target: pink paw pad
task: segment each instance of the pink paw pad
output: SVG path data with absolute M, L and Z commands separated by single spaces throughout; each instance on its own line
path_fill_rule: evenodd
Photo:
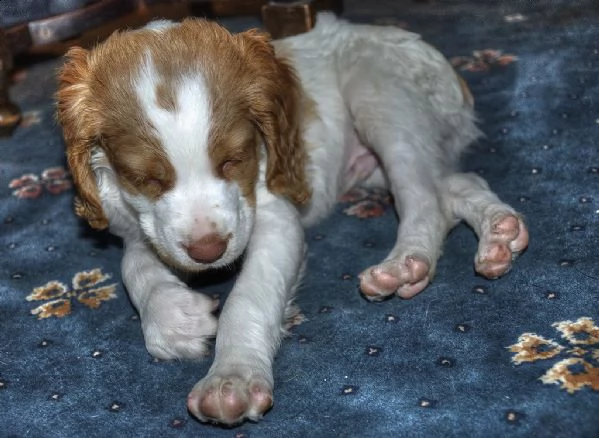
M 482 235 L 480 240 L 479 247 L 475 262 L 475 268 L 478 273 L 489 279 L 497 278 L 507 273 L 511 268 L 512 260 L 528 246 L 528 231 L 521 219 L 514 215 L 509 214 L 503 217 L 490 226 L 490 230 Z
M 360 287 L 363 293 L 368 299 L 375 300 L 379 300 L 390 295 L 395 293 L 402 298 L 410 298 L 422 291 L 428 284 L 429 266 L 427 262 L 415 257 L 406 257 L 403 262 L 398 259 L 389 260 L 366 270 L 360 274 Z
M 206 382 L 202 382 L 196 386 L 189 395 L 187 405 L 190 412 L 201 421 L 206 421 L 228 425 L 236 425 L 245 419 L 258 420 L 273 404 L 272 390 L 266 382 L 258 381 L 244 382 L 240 377 L 231 376 L 226 378 L 215 377 Z

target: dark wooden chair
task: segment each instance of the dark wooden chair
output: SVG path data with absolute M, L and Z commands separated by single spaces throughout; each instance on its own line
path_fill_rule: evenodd
M 267 30 L 275 39 L 304 32 L 312 28 L 315 22 L 316 12 L 320 10 L 330 10 L 341 13 L 343 0 L 279 0 L 275 1 L 261 0 L 71 0 L 67 1 L 39 0 L 37 6 L 31 6 L 36 2 L 21 2 L 17 0 L 3 0 L 0 4 L 0 136 L 10 135 L 21 120 L 20 110 L 9 98 L 9 75 L 13 65 L 13 57 L 35 48 L 46 46 L 53 43 L 69 40 L 89 31 L 128 16 L 135 16 L 150 19 L 156 16 L 155 8 L 178 8 L 179 15 L 198 15 L 212 18 L 220 16 L 243 15 L 261 15 Z M 24 3 L 30 6 L 24 8 Z

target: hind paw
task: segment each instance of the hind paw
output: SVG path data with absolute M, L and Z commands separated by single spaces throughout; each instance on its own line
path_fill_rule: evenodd
M 517 216 L 513 214 L 507 214 L 489 221 L 482 231 L 480 238 L 478 251 L 475 260 L 475 268 L 476 272 L 485 277 L 490 279 L 497 278 L 507 273 L 511 268 L 512 262 L 528 245 L 528 231 L 523 221 Z
M 430 268 L 429 263 L 418 257 L 414 256 L 408 256 L 403 258 L 395 258 L 384 262 L 380 264 L 367 269 L 360 274 L 360 287 L 363 294 L 370 300 L 380 300 L 392 294 L 396 294 L 403 298 L 411 298 L 420 292 L 428 285 L 430 277 Z

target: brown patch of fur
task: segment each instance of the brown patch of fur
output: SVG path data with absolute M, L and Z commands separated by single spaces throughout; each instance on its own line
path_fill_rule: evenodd
M 159 107 L 170 112 L 176 112 L 178 108 L 177 105 L 175 93 L 172 84 L 168 84 L 163 82 L 156 86 L 156 102 Z
M 94 65 L 90 86 L 96 113 L 101 120 L 101 126 L 98 138 L 100 147 L 104 150 L 122 187 L 131 193 L 143 195 L 152 200 L 156 200 L 175 185 L 176 173 L 168 159 L 150 123 L 143 117 L 133 85 L 146 52 L 151 45 L 153 33 L 145 32 L 116 33 L 92 52 Z M 169 82 L 159 82 L 156 92 L 156 103 L 167 109 L 176 106 L 174 95 Z M 160 72 L 165 81 L 170 77 L 166 73 Z
M 258 147 L 260 140 L 255 129 L 251 123 L 238 115 L 235 111 L 220 114 L 220 118 L 213 123 L 209 139 L 209 155 L 211 159 L 214 174 L 229 181 L 235 181 L 250 204 L 255 206 L 255 188 L 258 177 L 259 163 L 259 152 Z
M 108 130 L 108 134 L 102 137 L 102 145 L 115 171 L 120 184 L 127 191 L 136 195 L 142 195 L 151 200 L 156 200 L 169 190 L 173 188 L 176 180 L 176 172 L 158 142 L 150 136 L 140 132 L 135 135 L 116 135 Z

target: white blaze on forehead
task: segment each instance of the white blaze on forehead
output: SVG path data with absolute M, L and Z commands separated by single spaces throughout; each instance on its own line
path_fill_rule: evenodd
M 198 173 L 207 175 L 211 174 L 211 167 L 208 155 L 208 140 L 211 116 L 210 96 L 203 77 L 198 72 L 174 78 L 166 78 L 159 75 L 149 53 L 141 68 L 135 85 L 138 98 L 145 116 L 155 129 L 158 137 L 167 155 L 180 177 L 190 176 Z M 156 93 L 157 86 L 166 81 L 174 81 L 175 98 L 176 106 L 174 110 L 168 110 L 158 105 Z
M 163 19 L 161 20 L 155 20 L 150 22 L 143 27 L 142 30 L 144 29 L 156 31 L 161 31 L 166 30 L 175 26 L 179 24 L 170 20 Z

